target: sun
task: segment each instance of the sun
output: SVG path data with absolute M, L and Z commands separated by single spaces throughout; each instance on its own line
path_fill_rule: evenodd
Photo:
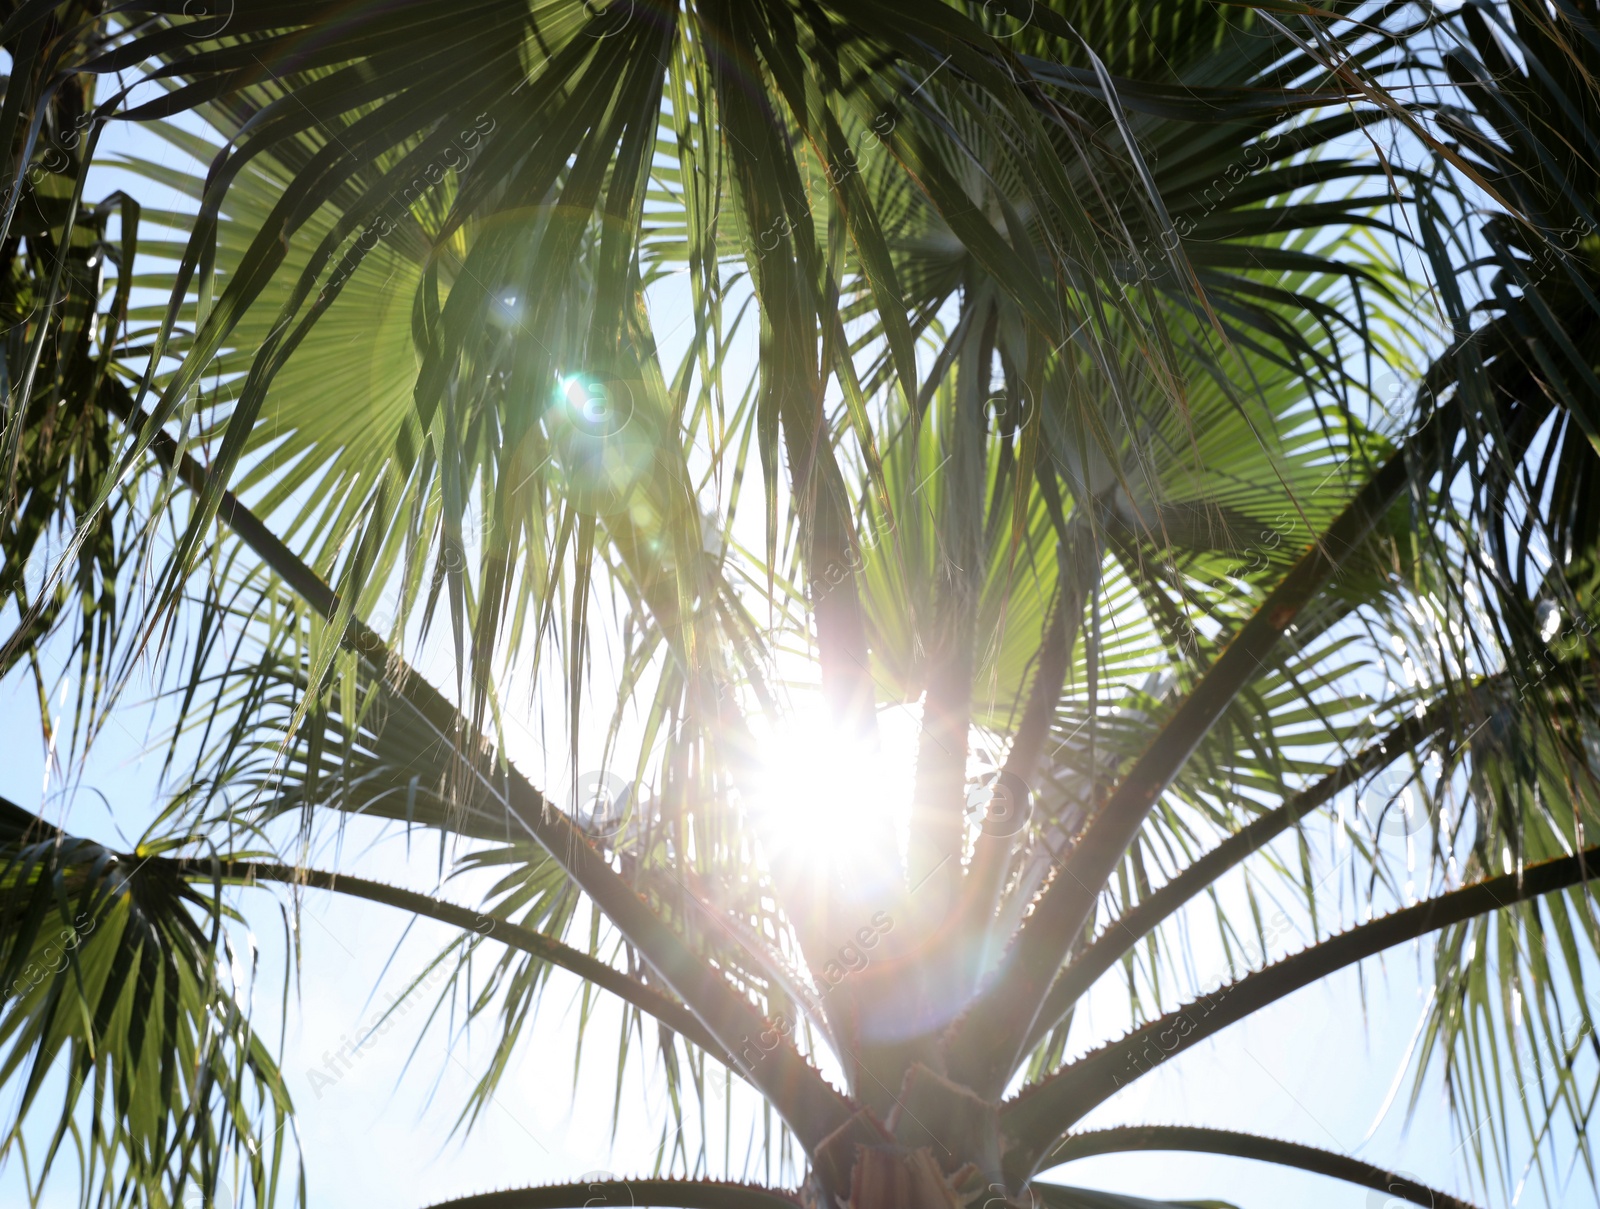
M 764 720 L 756 729 L 758 760 L 750 806 L 769 843 L 782 845 L 787 855 L 813 863 L 855 863 L 868 854 L 875 864 L 899 866 L 908 829 L 919 723 L 912 708 L 894 706 L 879 713 L 877 734 L 864 736 L 834 721 L 817 698 L 799 701 L 777 721 Z

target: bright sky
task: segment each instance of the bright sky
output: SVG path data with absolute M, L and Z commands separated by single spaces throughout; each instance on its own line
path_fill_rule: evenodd
M 615 1144 L 609 1139 L 619 1015 L 603 995 L 577 1065 L 571 1027 L 576 1015 L 576 980 L 557 972 L 543 1010 L 493 1104 L 464 1140 L 450 1133 L 493 1038 L 486 1032 L 469 1034 L 447 1049 L 444 1023 L 435 1022 L 412 1053 L 438 989 L 426 985 L 405 1000 L 392 1027 L 367 1041 L 347 1070 L 326 1058 L 365 1031 L 379 1010 L 416 980 L 453 933 L 377 906 L 310 891 L 305 897 L 301 973 L 290 996 L 281 1063 L 294 1099 L 312 1206 L 420 1206 L 473 1191 L 578 1178 L 593 1171 L 647 1174 L 659 1145 L 665 1097 L 631 1067 Z M 1089 1123 L 1190 1123 L 1245 1129 L 1354 1154 L 1465 1195 L 1462 1157 L 1448 1131 L 1440 1085 L 1430 1082 L 1409 1133 L 1402 1127 L 1410 1075 L 1390 1112 L 1378 1119 L 1414 1032 L 1425 983 L 1414 946 L 1308 989 L 1161 1068 L 1098 1110 Z M 16 736 L 0 769 L 0 792 L 73 830 L 111 843 L 137 835 L 157 810 L 159 758 L 145 753 L 163 726 L 161 711 L 140 704 L 135 690 L 85 768 L 74 794 L 41 796 L 44 772 L 33 685 L 21 674 L 0 685 L 0 733 Z M 1378 1209 L 1386 1198 L 1334 1182 L 1245 1162 L 1196 1156 L 1148 1154 L 1085 1161 L 1056 1172 L 1059 1181 L 1150 1197 L 1219 1198 L 1250 1209 L 1297 1205 Z M 266 1037 L 277 1037 L 286 950 L 273 890 L 254 890 L 239 899 L 256 926 L 261 958 L 254 1009 Z M 392 837 L 363 852 L 376 835 L 357 822 L 345 836 L 343 863 L 359 852 L 362 873 L 428 890 L 435 882 L 437 846 Z M 76 1204 L 73 1172 L 64 1169 L 43 1203 L 54 1209 Z M 0 1168 L 0 1203 L 21 1203 L 23 1185 L 18 1163 Z M 149 205 L 180 208 L 149 181 L 117 180 Z M 1221 980 L 1221 955 L 1201 947 L 1193 959 L 1204 984 Z M 670 287 L 657 297 L 657 329 L 670 338 L 675 303 Z M 1519 1203 L 1533 1207 L 1565 1203 L 1559 1191 L 1545 1200 L 1536 1185 Z M 749 1126 L 754 1099 L 736 1093 L 736 1120 Z M 168 157 L 166 145 L 142 138 L 140 153 Z M 96 181 L 91 198 L 114 187 L 109 174 Z M 530 747 L 521 760 L 534 773 L 539 762 Z M 733 1143 L 734 1175 L 744 1148 Z M 332 850 L 312 862 L 334 864 Z M 1102 1018 L 1117 1018 L 1107 1000 Z

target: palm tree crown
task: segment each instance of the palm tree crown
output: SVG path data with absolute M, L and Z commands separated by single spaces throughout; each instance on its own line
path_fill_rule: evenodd
M 1463 1145 L 1485 1195 L 1581 1154 L 1598 1084 L 1587 984 L 1600 940 L 1588 887 L 1600 790 L 1600 700 L 1595 683 L 1600 401 L 1600 20 L 1589 1 L 1475 0 L 1459 7 L 1159 0 L 1100 5 L 1051 0 L 559 0 L 195 6 L 74 0 L 3 5 L 6 254 L 0 675 L 36 694 L 51 758 L 76 763 L 147 675 L 170 728 L 157 822 L 119 849 L 0 798 L 0 1076 L 18 1092 L 6 1148 L 44 1137 L 27 1178 L 44 1181 L 74 1142 L 84 1205 L 210 1203 L 228 1180 L 255 1206 L 309 1195 L 292 1168 L 292 1098 L 230 970 L 270 885 L 359 897 L 458 930 L 442 1000 L 495 1039 L 462 1119 L 488 1104 L 557 968 L 620 1000 L 681 1127 L 719 1079 L 745 1083 L 780 1123 L 764 1146 L 794 1163 L 795 1188 L 706 1180 L 707 1154 L 664 1145 L 649 1176 L 465 1197 L 462 1208 L 587 1204 L 1133 1207 L 1147 1203 L 1036 1178 L 1084 1156 L 1166 1149 L 1237 1155 L 1334 1176 L 1410 1204 L 1466 1203 L 1355 1157 L 1201 1124 L 1086 1128 L 1085 1117 L 1161 1064 L 1297 990 L 1407 941 L 1427 942 L 1433 987 L 1414 1049 L 1419 1081 L 1442 1072 Z M 322 836 L 376 825 L 438 836 L 441 882 L 428 893 L 311 859 Z M 1126 1003 L 1123 1036 L 1088 1021 L 1089 997 Z M 544 769 L 525 768 L 523 728 L 559 736 Z M 1191 977 L 1196 943 L 1223 953 L 1222 985 Z M 112 168 L 144 183 L 96 201 L 90 174 Z

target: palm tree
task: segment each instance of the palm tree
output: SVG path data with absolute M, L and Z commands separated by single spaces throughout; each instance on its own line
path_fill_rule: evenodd
M 556 967 L 657 1023 L 656 1078 L 703 1096 L 718 1066 L 759 1093 L 804 1163 L 798 1190 L 651 1177 L 494 1193 L 455 1206 L 680 1205 L 1135 1205 L 1035 1178 L 1063 1160 L 1123 1150 L 1199 1149 L 1305 1168 L 1422 1205 L 1463 1203 L 1347 1155 L 1195 1125 L 1082 1130 L 1084 1116 L 1160 1064 L 1295 991 L 1407 940 L 1432 943 L 1435 985 L 1419 1053 L 1441 1065 L 1461 1120 L 1492 1110 L 1500 1128 L 1467 1133 L 1482 1183 L 1510 1175 L 1508 1089 L 1538 1076 L 1519 1113 L 1541 1165 L 1564 1125 L 1586 1159 L 1595 802 L 1596 286 L 1593 5 L 1472 5 L 1453 13 L 1266 5 L 613 0 L 350 8 L 287 0 L 210 10 L 90 3 L 8 5 L 0 34 L 13 63 L 0 122 L 15 174 L 6 209 L 5 583 L 17 619 L 0 667 L 31 672 L 53 743 L 51 653 L 67 647 L 81 668 L 67 755 L 87 747 L 148 652 L 171 699 L 170 800 L 131 852 L 65 833 L 22 805 L 0 802 L 0 1053 L 20 1096 L 9 1145 L 36 1114 L 56 1115 L 41 1173 L 73 1138 L 87 1202 L 166 1206 L 232 1172 L 258 1205 L 286 1194 L 288 1093 L 218 962 L 270 883 L 360 897 L 462 930 L 441 962 L 490 972 L 465 1012 L 497 1035 L 472 1103 L 488 1099 Z M 313 837 L 358 815 L 438 833 L 475 905 L 306 863 Z M 83 201 L 109 122 L 135 123 L 195 161 L 191 171 L 123 152 L 117 162 L 191 200 L 186 211 Z M 529 688 L 570 749 L 570 792 L 541 790 L 508 760 L 505 722 Z M 1366 921 L 1335 934 L 1313 866 L 1340 844 Z M 1233 980 L 1187 986 L 1183 958 L 1203 894 Z M 1076 1008 L 1120 981 L 1133 1028 L 1119 1040 L 1085 1035 Z M 598 711 L 605 764 L 585 784 L 629 784 L 568 809 Z M 884 767 L 885 710 L 916 716 L 915 760 Z M 411 661 L 443 620 L 439 684 Z M 616 699 L 593 707 L 601 649 Z M 874 809 L 880 773 L 906 811 Z M 656 331 L 671 296 L 688 332 Z M 761 507 L 739 508 L 754 457 Z M 1404 383 L 1386 409 L 1374 366 Z

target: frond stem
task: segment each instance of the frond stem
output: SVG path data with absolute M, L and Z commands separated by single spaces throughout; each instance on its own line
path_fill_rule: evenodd
M 380 903 L 494 940 L 570 972 L 610 992 L 668 1026 L 719 1060 L 727 1060 L 716 1040 L 684 1006 L 600 960 L 544 934 L 493 914 L 480 913 L 461 905 L 388 884 L 329 871 L 255 861 L 224 861 L 219 864 L 203 858 L 157 859 L 188 880 L 217 879 L 243 885 L 268 882 L 309 887 Z M 737 1071 L 737 1063 L 726 1062 Z
M 1215 1128 L 1152 1125 L 1108 1128 L 1072 1135 L 1052 1152 L 1050 1160 L 1063 1162 L 1098 1155 L 1136 1151 L 1179 1151 L 1208 1153 L 1254 1160 L 1302 1170 L 1383 1192 L 1388 1198 L 1435 1209 L 1476 1209 L 1471 1203 L 1420 1184 L 1409 1177 L 1351 1157 L 1294 1142 Z
M 1383 768 L 1444 728 L 1455 715 L 1455 701 L 1438 704 L 1420 718 L 1411 717 L 1329 774 L 1230 836 L 1106 926 L 1093 943 L 1058 976 L 1022 1049 L 1030 1052 L 1060 1021 L 1089 987 L 1140 941 L 1198 893 L 1309 814 L 1327 804 L 1337 793 Z M 1509 681 L 1504 673 L 1488 678 L 1479 688 Z
M 672 1206 L 681 1209 L 797 1209 L 802 1203 L 799 1194 L 760 1186 L 708 1180 L 639 1179 L 593 1181 L 499 1191 L 460 1198 L 437 1204 L 431 1209 L 584 1209 L 590 1207 Z
M 1443 927 L 1589 881 L 1600 862 L 1600 845 L 1439 895 L 1329 938 L 1196 999 L 1065 1066 L 1054 1075 L 1027 1088 L 1001 1107 L 1001 1128 L 1014 1140 L 1007 1157 L 1008 1168 L 1022 1178 L 1037 1170 L 1057 1138 L 1100 1103 L 1168 1059 L 1264 1007 L 1365 958 Z

